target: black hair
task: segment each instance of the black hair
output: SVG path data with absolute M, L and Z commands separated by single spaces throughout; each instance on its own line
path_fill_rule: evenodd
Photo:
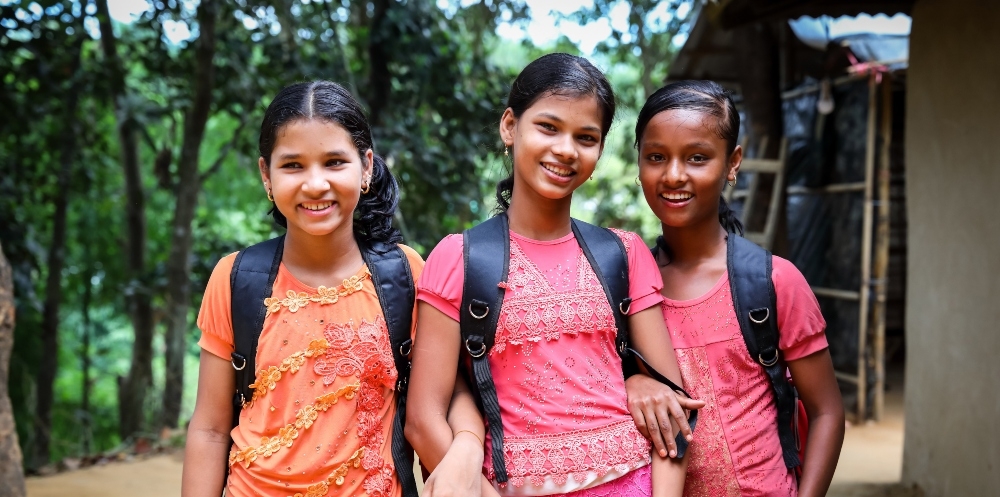
M 635 148 L 638 148 L 647 125 L 654 116 L 662 112 L 679 109 L 702 112 L 715 117 L 717 121 L 713 131 L 726 142 L 727 158 L 731 156 L 737 145 L 740 122 L 740 117 L 730 93 L 714 81 L 686 80 L 669 84 L 654 92 L 647 100 L 638 115 L 635 130 Z M 720 196 L 719 205 L 719 218 L 722 225 L 728 233 L 744 233 L 743 225 L 728 205 L 724 198 Z
M 596 98 L 601 111 L 601 139 L 604 140 L 614 120 L 616 109 L 616 103 L 613 89 L 604 74 L 585 58 L 564 53 L 551 53 L 538 58 L 529 64 L 521 71 L 512 84 L 507 100 L 507 107 L 511 109 L 515 118 L 520 118 L 523 113 L 541 98 L 553 95 L 562 95 L 576 97 L 592 95 Z M 502 212 L 508 210 L 514 184 L 513 167 L 511 173 L 498 183 L 496 193 L 497 209 Z
M 373 149 L 373 141 L 370 126 L 361 106 L 343 86 L 333 82 L 320 80 L 293 84 L 282 89 L 274 98 L 265 112 L 261 127 L 259 142 L 259 153 L 269 167 L 277 134 L 282 127 L 297 120 L 319 119 L 340 125 L 348 132 L 363 162 L 366 150 Z M 399 189 L 396 181 L 382 157 L 373 153 L 373 161 L 368 194 L 362 194 L 354 213 L 354 231 L 356 238 L 366 241 L 380 241 L 388 243 L 398 243 L 402 238 L 398 229 L 392 225 L 393 217 L 399 201 Z M 271 214 L 275 222 L 283 227 L 287 227 L 287 219 L 272 205 Z

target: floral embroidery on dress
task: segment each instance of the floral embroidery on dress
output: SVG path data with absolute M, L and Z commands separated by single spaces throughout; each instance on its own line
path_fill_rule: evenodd
M 357 433 L 362 446 L 366 451 L 359 464 L 367 472 L 363 484 L 368 497 L 381 497 L 390 495 L 395 484 L 394 468 L 381 457 L 380 450 L 385 443 L 385 438 L 382 433 L 381 412 L 385 403 L 385 390 L 394 388 L 397 377 L 385 320 L 380 314 L 372 324 L 363 320 L 356 330 L 351 324 L 329 323 L 324 330 L 324 337 L 330 346 L 325 353 L 318 356 L 313 371 L 322 377 L 324 384 L 330 385 L 339 377 L 357 377 L 360 381 L 360 387 L 358 391 L 356 413 L 358 424 Z
M 278 435 L 273 437 L 262 436 L 259 447 L 250 446 L 240 450 L 231 450 L 229 457 L 229 466 L 241 462 L 244 467 L 248 467 L 259 457 L 269 457 L 279 451 L 282 447 L 291 448 L 300 431 L 310 428 L 318 416 L 318 412 L 326 412 L 342 398 L 349 400 L 353 399 L 361 384 L 355 383 L 344 386 L 336 391 L 317 397 L 315 403 L 301 408 L 296 414 L 295 421 L 279 429 Z
M 357 450 L 347 461 L 343 463 L 325 480 L 308 487 L 305 493 L 297 493 L 292 497 L 320 497 L 326 495 L 329 491 L 331 485 L 341 486 L 344 482 L 347 474 L 351 468 L 358 468 L 366 451 L 364 447 Z
M 304 364 L 307 358 L 311 358 L 319 355 L 325 352 L 329 346 L 329 344 L 326 339 L 317 339 L 311 341 L 306 350 L 297 352 L 285 359 L 277 366 L 271 366 L 258 372 L 256 381 L 248 386 L 254 390 L 250 404 L 251 405 L 257 400 L 265 396 L 267 392 L 274 389 L 278 381 L 280 381 L 283 372 L 287 372 L 296 373 Z
M 638 431 L 630 418 L 598 429 L 573 431 L 565 433 L 524 437 L 504 437 L 504 457 L 510 484 L 520 488 L 528 481 L 535 485 L 542 485 L 548 476 L 558 485 L 564 485 L 570 476 L 577 482 L 584 482 L 591 471 L 603 476 L 613 469 L 625 473 L 643 461 L 650 463 L 649 443 Z M 488 467 L 488 478 L 495 480 L 495 473 L 492 467 Z M 636 458 L 637 453 L 645 454 L 644 458 Z
M 296 292 L 292 290 L 288 290 L 284 299 L 268 297 L 264 301 L 268 316 L 280 311 L 282 307 L 287 307 L 289 311 L 293 313 L 313 302 L 322 305 L 329 305 L 336 304 L 341 297 L 345 297 L 362 289 L 364 280 L 371 276 L 366 268 L 364 273 L 347 278 L 339 287 L 328 288 L 324 286 L 317 287 L 317 294 L 311 295 L 305 292 Z
M 549 283 L 543 274 L 527 256 L 516 241 L 512 238 L 508 282 L 508 292 L 503 302 L 494 344 L 489 354 L 495 355 L 502 353 L 508 344 L 520 345 L 529 342 L 556 340 L 563 334 L 591 333 L 614 329 L 614 318 L 601 284 L 582 251 L 578 256 L 575 288 L 568 291 L 556 291 Z

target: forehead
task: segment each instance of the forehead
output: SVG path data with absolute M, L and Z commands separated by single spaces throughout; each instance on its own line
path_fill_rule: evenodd
M 704 142 L 711 142 L 725 147 L 725 140 L 719 135 L 718 128 L 720 124 L 718 117 L 703 111 L 687 109 L 673 109 L 658 113 L 651 118 L 643 134 L 643 142 L 655 139 L 658 142 L 667 142 L 679 140 L 687 141 L 694 139 Z
M 525 110 L 524 115 L 536 116 L 543 114 L 550 114 L 577 127 L 595 127 L 600 131 L 603 113 L 596 96 L 592 94 L 574 95 L 555 94 L 551 93 L 538 98 L 529 108 Z
M 277 130 L 275 138 L 275 148 L 296 148 L 311 147 L 326 149 L 349 147 L 353 149 L 353 141 L 347 130 L 338 123 L 326 120 L 314 119 L 297 119 L 283 125 Z

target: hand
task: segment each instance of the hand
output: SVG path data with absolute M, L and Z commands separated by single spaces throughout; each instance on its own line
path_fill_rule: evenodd
M 693 440 L 693 435 L 687 420 L 687 410 L 703 408 L 705 404 L 703 401 L 695 400 L 679 395 L 667 386 L 643 374 L 635 374 L 626 381 L 626 390 L 629 410 L 638 430 L 653 443 L 654 447 L 661 457 L 676 457 L 675 434 L 680 431 L 688 441 Z
M 482 487 L 482 469 L 484 453 L 482 444 L 473 434 L 466 432 L 460 432 L 456 436 L 444 457 L 425 482 L 422 494 L 425 497 L 481 497 Z

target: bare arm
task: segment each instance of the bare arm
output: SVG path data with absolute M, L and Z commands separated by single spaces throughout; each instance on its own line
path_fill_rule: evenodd
M 232 395 L 235 390 L 235 376 L 230 362 L 203 350 L 200 357 L 200 363 L 197 396 L 195 409 L 187 431 L 182 478 L 182 497 L 220 497 L 227 475 L 227 458 L 231 445 Z
M 677 394 L 667 387 L 644 375 L 635 375 L 626 382 L 629 409 L 641 433 L 651 440 L 660 457 L 676 457 L 674 434 L 680 430 L 688 440 L 693 440 L 693 435 L 686 419 L 685 409 L 696 409 L 704 406 L 704 402 L 690 399 Z M 630 340 L 633 348 L 641 354 L 651 366 L 678 385 L 682 385 L 682 379 L 670 337 L 667 331 L 659 306 L 653 306 L 630 316 L 629 323 L 631 331 Z
M 476 491 L 489 492 L 493 490 L 482 474 L 484 425 L 481 416 L 467 387 L 457 376 L 460 347 L 460 330 L 457 322 L 427 303 L 418 301 L 417 331 L 413 353 L 409 392 L 407 403 L 406 436 L 426 468 L 433 472 L 424 488 L 425 496 L 476 495 Z
M 835 378 L 831 359 L 828 348 L 801 359 L 790 361 L 788 365 L 797 390 L 808 414 L 809 424 L 806 453 L 804 458 L 802 475 L 799 485 L 799 495 L 804 497 L 825 496 L 832 479 L 843 443 L 845 426 L 845 418 L 841 394 Z

